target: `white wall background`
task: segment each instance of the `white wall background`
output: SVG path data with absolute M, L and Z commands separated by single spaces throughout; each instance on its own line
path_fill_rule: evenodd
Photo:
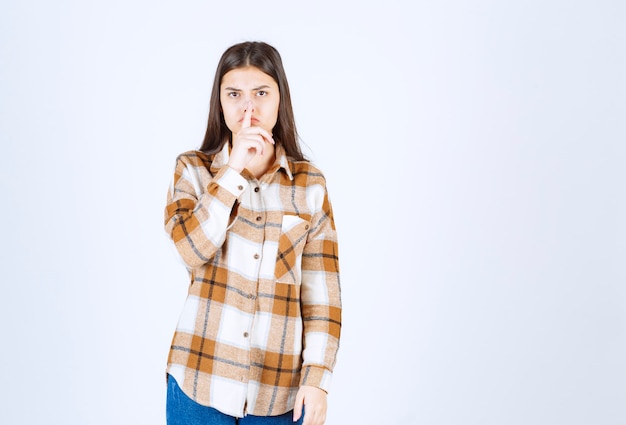
M 326 172 L 340 234 L 345 325 L 327 424 L 529 425 L 626 424 L 626 374 L 626 5 L 620 0 L 553 0 L 497 1 L 493 0 L 264 2 L 4 0 L 0 12 L 0 175 L 2 234 L 0 320 L 2 385 L 1 424 L 164 424 L 164 370 L 170 339 L 186 292 L 187 276 L 175 257 L 162 228 L 164 201 L 176 154 L 199 146 L 204 133 L 210 88 L 218 58 L 229 45 L 248 39 L 267 40 L 281 51 L 292 89 L 297 122 L 310 156 Z

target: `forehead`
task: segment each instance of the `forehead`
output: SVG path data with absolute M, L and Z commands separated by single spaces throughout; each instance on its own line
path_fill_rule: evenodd
M 251 67 L 237 68 L 229 71 L 222 77 L 221 86 L 222 88 L 227 87 L 238 88 L 243 89 L 257 87 L 264 85 L 272 87 L 277 87 L 277 84 L 273 78 L 269 75 L 257 68 L 250 66 Z

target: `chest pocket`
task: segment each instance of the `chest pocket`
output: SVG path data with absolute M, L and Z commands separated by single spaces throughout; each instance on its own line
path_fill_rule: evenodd
M 276 260 L 275 273 L 275 278 L 276 282 L 292 284 L 301 284 L 301 267 L 303 250 L 306 243 L 308 232 L 310 227 L 310 223 L 298 216 L 292 215 L 284 215 L 282 221 Z

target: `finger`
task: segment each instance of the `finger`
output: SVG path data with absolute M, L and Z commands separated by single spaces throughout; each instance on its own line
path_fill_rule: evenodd
M 297 397 L 294 407 L 293 414 L 293 422 L 299 421 L 298 420 L 302 417 L 303 400 L 301 397 Z
M 257 150 L 258 154 L 263 155 L 265 148 L 265 144 L 268 143 L 268 142 L 263 134 L 259 133 L 260 134 L 255 134 L 253 138 L 250 139 L 250 142 L 254 143 L 255 147 L 253 147 Z
M 242 123 L 242 128 L 248 128 L 251 126 L 252 108 L 252 104 L 249 100 L 246 105 L 246 109 L 244 111 L 244 115 Z
M 242 137 L 250 137 L 257 138 L 263 142 L 268 143 L 275 144 L 272 134 L 260 127 L 255 126 L 253 127 L 249 127 L 243 131 L 239 133 Z
M 256 153 L 257 154 L 262 156 L 264 152 L 264 149 L 265 141 L 260 137 L 252 139 L 249 139 L 244 142 L 242 146 L 245 146 L 248 152 L 255 151 Z
M 275 142 L 271 134 L 265 130 L 261 128 L 259 128 L 259 135 L 263 137 L 264 141 L 267 143 L 275 144 Z
M 263 156 L 264 152 L 264 140 L 260 140 L 262 141 L 258 142 L 257 147 L 254 148 L 256 151 L 258 155 Z
M 304 419 L 302 425 L 320 425 L 324 423 L 321 419 L 320 415 L 317 410 L 313 407 L 309 405 L 306 405 L 305 408 Z

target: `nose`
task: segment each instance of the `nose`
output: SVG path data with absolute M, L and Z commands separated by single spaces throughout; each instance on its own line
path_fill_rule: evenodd
M 250 99 L 245 99 L 243 103 L 243 110 L 246 111 L 249 109 L 253 112 L 255 111 L 255 107 L 254 102 Z

